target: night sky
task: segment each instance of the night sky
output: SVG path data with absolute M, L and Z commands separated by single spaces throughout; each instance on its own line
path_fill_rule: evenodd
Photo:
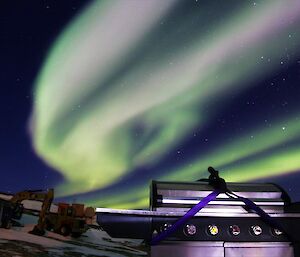
M 56 195 L 64 200 L 75 200 L 103 207 L 146 207 L 148 199 L 148 186 L 151 179 L 193 181 L 207 176 L 207 166 L 213 166 L 220 171 L 222 176 L 229 181 L 256 181 L 277 183 L 287 190 L 294 200 L 300 201 L 299 173 L 300 166 L 300 2 L 295 0 L 281 1 L 225 1 L 125 0 L 121 1 L 4 1 L 0 3 L 1 68 L 2 98 L 0 111 L 2 118 L 0 129 L 1 143 L 1 168 L 3 176 L 0 182 L 0 192 L 15 192 L 25 189 L 38 189 L 55 187 Z

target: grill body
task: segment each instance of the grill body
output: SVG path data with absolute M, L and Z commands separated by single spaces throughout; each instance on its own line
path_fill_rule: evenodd
M 228 183 L 229 190 L 240 196 L 250 199 L 272 217 L 275 221 L 281 225 L 283 232 L 268 225 L 255 213 L 248 209 L 243 202 L 231 198 L 225 194 L 221 194 L 187 222 L 158 245 L 151 247 L 151 257 L 165 256 L 184 257 L 188 256 L 199 257 L 229 257 L 243 256 L 248 257 L 300 257 L 298 250 L 300 239 L 300 205 L 291 203 L 287 194 L 279 187 L 273 184 L 241 183 Z M 153 181 L 150 186 L 150 205 L 149 210 L 122 210 L 102 208 L 96 209 L 98 223 L 105 231 L 113 237 L 126 238 L 137 238 L 149 241 L 157 234 L 162 232 L 170 227 L 192 207 L 214 190 L 207 182 L 180 183 L 176 182 L 165 182 Z

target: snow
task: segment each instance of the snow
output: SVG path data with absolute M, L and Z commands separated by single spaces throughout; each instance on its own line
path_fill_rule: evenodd
M 106 232 L 92 228 L 80 237 L 75 239 L 71 237 L 65 237 L 59 234 L 47 231 L 44 236 L 38 236 L 27 233 L 32 230 L 35 224 L 37 224 L 38 217 L 26 214 L 23 214 L 21 219 L 19 222 L 25 226 L 21 227 L 14 227 L 11 229 L 0 228 L 0 256 L 11 257 L 44 257 L 48 256 L 55 257 L 79 256 L 83 257 L 110 256 L 116 257 L 135 256 L 147 256 L 147 249 L 141 244 L 141 240 L 121 239 L 112 239 Z M 34 200 L 24 200 L 22 203 L 26 209 L 37 211 L 41 209 L 42 203 Z M 8 200 L 13 196 L 0 193 L 0 198 Z M 57 212 L 57 206 L 53 203 L 51 207 L 51 212 Z
M 120 239 L 116 240 L 109 237 L 107 233 L 103 231 L 95 229 L 90 229 L 79 238 L 75 239 L 71 237 L 65 237 L 56 233 L 47 231 L 45 236 L 38 236 L 27 233 L 32 230 L 35 223 L 33 224 L 26 224 L 27 222 L 37 220 L 37 217 L 33 217 L 29 215 L 24 214 L 20 223 L 25 223 L 25 227 L 14 227 L 9 230 L 0 228 L 0 256 L 39 256 L 37 257 L 44 256 L 85 256 L 89 257 L 94 256 L 113 256 L 117 257 L 132 256 L 147 256 L 146 250 L 141 247 L 141 240 L 128 240 Z

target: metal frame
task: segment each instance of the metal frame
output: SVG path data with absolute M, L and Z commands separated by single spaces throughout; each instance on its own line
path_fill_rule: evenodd
M 180 217 L 182 216 L 186 213 L 182 211 L 172 211 L 174 212 L 166 211 L 160 211 L 138 210 L 126 210 L 120 209 L 100 208 L 96 208 L 96 213 L 103 213 L 124 214 L 132 215 L 145 216 L 152 216 L 173 217 Z M 259 217 L 257 214 L 253 213 L 210 213 L 200 212 L 195 215 L 195 216 L 199 216 L 220 217 L 235 217 L 239 218 L 252 217 Z M 276 214 L 268 214 L 272 217 L 277 218 L 300 218 L 300 213 L 280 213 Z

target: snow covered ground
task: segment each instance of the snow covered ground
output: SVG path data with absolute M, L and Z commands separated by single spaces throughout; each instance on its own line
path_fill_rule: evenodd
M 27 224 L 23 227 L 14 227 L 9 230 L 0 228 L 0 256 L 11 257 L 25 257 L 30 256 L 37 257 L 56 256 L 60 257 L 70 256 L 75 257 L 114 256 L 118 257 L 125 256 L 147 256 L 147 248 L 141 244 L 141 240 L 130 240 L 122 239 L 116 240 L 111 238 L 103 231 L 95 229 L 91 229 L 89 230 L 79 238 L 75 239 L 70 237 L 65 237 L 52 232 L 46 232 L 45 236 L 38 236 L 27 233 L 33 228 L 33 224 Z M 32 217 L 25 214 L 21 221 L 32 221 Z
M 38 217 L 26 214 L 23 214 L 20 223 L 24 225 L 23 227 L 13 227 L 8 230 L 0 227 L 0 257 L 85 257 L 90 257 L 103 256 L 104 257 L 147 256 L 148 249 L 142 244 L 141 240 L 113 239 L 104 231 L 96 229 L 90 229 L 80 237 L 75 239 L 71 237 L 65 237 L 56 233 L 47 231 L 44 236 L 38 236 L 27 233 L 32 230 L 37 221 Z M 41 209 L 42 202 L 30 200 L 24 200 L 22 203 L 26 209 L 37 211 Z M 10 195 L 0 194 L 0 198 L 8 200 L 13 196 Z M 52 203 L 50 211 L 53 212 L 57 212 L 57 205 L 53 204 Z

